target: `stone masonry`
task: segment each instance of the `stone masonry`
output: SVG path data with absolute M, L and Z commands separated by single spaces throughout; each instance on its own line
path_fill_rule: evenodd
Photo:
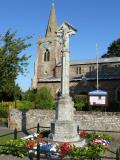
M 77 111 L 76 113 L 75 111 L 74 119 L 77 125 L 80 125 L 80 129 L 82 130 L 86 129 L 87 130 L 96 130 L 115 131 L 120 131 L 120 112 L 89 112 Z M 55 116 L 55 111 L 49 110 L 35 110 L 37 109 L 32 110 L 24 111 L 16 109 L 10 109 L 9 120 L 8 122 L 9 128 L 14 129 L 16 126 L 18 130 L 27 129 L 34 127 L 36 127 L 38 122 L 40 123 L 40 126 L 49 127 L 50 127 L 50 122 L 54 120 Z M 16 125 L 13 125 L 14 124 Z

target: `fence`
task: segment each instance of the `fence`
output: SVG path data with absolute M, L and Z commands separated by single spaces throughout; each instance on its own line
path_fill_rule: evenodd
M 47 159 L 45 160 L 49 159 L 60 160 L 64 159 L 62 160 L 74 159 L 71 157 L 67 158 L 57 157 L 58 158 L 54 157 L 50 157 L 46 155 L 43 156 L 42 153 L 42 151 L 40 147 L 40 144 L 37 144 L 37 149 L 31 149 L 29 150 L 33 150 L 37 152 L 36 157 L 32 156 L 34 155 L 32 154 L 29 155 L 30 160 L 33 160 L 35 158 L 38 160 L 43 159 Z M 97 157 L 98 160 L 107 159 L 109 159 L 120 160 L 120 147 L 118 147 L 116 151 L 117 152 L 114 152 L 110 150 L 107 151 L 111 152 L 114 156 L 101 156 Z M 30 128 L 26 131 L 28 131 L 32 129 L 36 129 L 37 133 L 39 133 L 41 128 L 47 128 L 47 129 L 50 127 L 44 127 L 39 125 L 39 124 L 38 122 L 37 127 Z M 19 130 L 18 132 L 16 128 L 15 128 L 13 133 L 12 131 L 9 135 L 12 134 L 14 135 L 14 139 L 17 139 L 18 138 L 18 134 Z M 82 156 L 86 157 L 85 160 L 89 160 L 88 157 L 88 155 L 79 155 L 79 157 L 84 157 Z M 80 130 L 79 127 L 80 126 L 77 126 L 77 130 L 78 134 Z M 8 147 L 8 144 L 7 146 L 5 145 L 0 145 L 1 146 Z M 0 137 L 8 135 L 8 134 L 4 135 L 0 136 Z M 20 147 L 19 147 L 14 147 L 18 149 L 20 149 Z M 97 131 L 98 132 L 103 132 L 103 131 Z M 9 146 L 11 147 L 15 148 L 13 147 L 15 146 Z M 91 131 L 91 130 L 87 130 L 87 131 Z M 28 148 L 27 151 L 29 151 Z M 93 131 L 94 131 L 96 130 L 92 130 Z M 105 130 L 104 133 L 105 132 L 106 132 Z M 111 132 L 110 130 L 109 132 Z M 25 147 L 24 149 L 26 149 Z M 2 154 L 1 152 L 0 154 Z

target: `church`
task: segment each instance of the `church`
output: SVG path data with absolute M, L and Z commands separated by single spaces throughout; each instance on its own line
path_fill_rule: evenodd
M 37 54 L 35 63 L 34 68 L 34 75 L 33 79 L 32 86 L 35 90 L 35 88 L 47 87 L 51 92 L 54 97 L 57 97 L 60 92 L 61 80 L 61 55 L 62 45 L 59 43 L 58 38 L 56 32 L 58 27 L 56 16 L 54 3 L 52 3 L 51 9 L 50 13 L 47 27 L 45 37 L 40 37 L 38 38 L 37 47 Z M 96 59 L 91 59 L 89 60 L 82 60 L 70 61 L 70 94 L 72 97 L 76 95 L 84 94 L 88 95 L 89 92 L 95 90 L 97 87 L 96 82 L 97 84 L 97 70 Z M 103 90 L 108 92 L 108 101 L 111 102 L 116 103 L 120 103 L 120 57 L 116 57 L 112 58 L 99 58 L 98 61 L 99 75 L 99 89 Z

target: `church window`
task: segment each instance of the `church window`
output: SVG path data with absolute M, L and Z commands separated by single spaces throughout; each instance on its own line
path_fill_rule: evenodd
M 90 72 L 94 71 L 95 67 L 93 66 L 89 66 L 89 72 Z
M 102 64 L 102 69 L 105 70 L 107 69 L 107 65 L 105 63 L 103 66 Z
M 50 53 L 48 49 L 46 49 L 46 52 L 44 54 L 44 61 L 50 61 Z
M 92 67 L 90 65 L 89 67 L 89 72 L 93 71 L 92 70 Z
M 92 65 L 92 72 L 95 68 L 94 65 L 93 67 Z
M 77 75 L 81 74 L 81 67 L 77 67 L 76 69 L 76 73 Z

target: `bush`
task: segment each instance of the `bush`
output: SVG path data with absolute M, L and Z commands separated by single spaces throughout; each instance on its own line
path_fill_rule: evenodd
M 0 107 L 0 118 L 8 118 L 8 114 L 9 110 L 8 107 Z
M 37 92 L 35 98 L 35 108 L 44 109 L 53 109 L 55 104 L 54 103 L 54 99 L 51 94 L 49 90 L 47 88 L 43 87 L 43 88 L 37 90 Z
M 0 107 L 6 107 L 6 108 L 10 106 L 14 106 L 13 107 L 15 106 L 15 102 L 6 102 L 2 101 L 1 103 L 0 101 Z
M 26 142 L 20 139 L 14 140 L 12 139 L 8 141 L 5 145 L 1 146 L 0 147 L 0 154 L 10 154 L 17 157 L 24 158 L 22 157 L 29 155 L 27 153 L 27 149 L 25 148 L 25 144 Z
M 23 93 L 22 97 L 23 101 L 28 101 L 33 102 L 35 99 L 36 93 L 36 89 L 28 89 L 27 91 Z
M 33 108 L 33 103 L 30 101 L 24 101 L 26 100 L 22 101 L 17 100 L 16 102 L 16 106 L 15 107 L 15 102 L 1 102 L 0 104 L 0 108 L 2 108 L 2 110 L 6 110 L 10 107 L 12 107 L 15 108 L 13 107 L 20 109 L 29 109 Z M 1 112 L 0 114 L 2 114 Z
M 118 104 L 119 103 L 111 102 L 108 107 L 107 107 L 109 112 L 120 112 L 120 106 L 119 108 L 120 105 Z
M 74 98 L 74 106 L 78 112 L 79 111 L 80 111 L 84 109 L 85 110 L 87 108 L 88 104 L 88 96 L 86 95 L 76 95 Z
M 33 107 L 33 103 L 29 101 L 17 101 L 16 103 L 16 107 L 19 109 L 32 109 Z

